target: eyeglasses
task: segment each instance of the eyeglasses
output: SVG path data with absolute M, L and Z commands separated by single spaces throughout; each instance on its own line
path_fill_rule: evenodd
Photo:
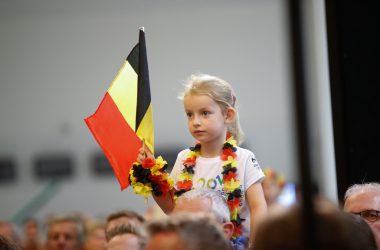
M 364 219 L 369 222 L 374 222 L 380 219 L 379 218 L 380 211 L 376 210 L 366 210 L 356 213 L 352 213 L 360 216 Z

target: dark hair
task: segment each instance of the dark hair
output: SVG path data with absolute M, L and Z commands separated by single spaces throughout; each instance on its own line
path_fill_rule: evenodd
M 315 215 L 315 237 L 317 245 L 315 249 L 354 250 L 376 250 L 376 242 L 369 226 L 364 222 L 346 213 L 339 211 L 319 212 L 317 211 Z M 303 235 L 305 231 L 302 221 L 301 213 L 301 209 L 295 209 L 282 215 L 268 219 L 259 226 L 256 236 L 256 244 L 255 249 L 260 250 L 273 250 L 277 249 L 288 250 L 308 249 L 308 243 Z
M 5 236 L 1 235 L 0 236 L 0 249 L 3 250 L 22 250 L 22 248 L 18 245 L 6 238 Z
M 135 226 L 131 224 L 119 224 L 121 225 L 117 225 L 108 231 L 106 233 L 106 238 L 108 243 L 113 237 L 114 237 L 118 235 L 128 234 L 132 234 L 137 236 L 140 240 L 140 244 L 142 249 L 145 244 L 146 236 L 146 234 L 142 226 Z
M 118 211 L 111 214 L 107 217 L 107 223 L 113 220 L 123 217 L 132 218 L 137 219 L 140 223 L 144 223 L 145 221 L 144 217 L 137 213 L 133 211 L 127 210 L 120 210 L 122 211 Z

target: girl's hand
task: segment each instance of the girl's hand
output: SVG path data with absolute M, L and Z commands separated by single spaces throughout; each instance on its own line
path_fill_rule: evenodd
M 144 146 L 139 149 L 139 153 L 137 158 L 137 162 L 142 163 L 142 161 L 148 157 L 154 159 L 154 155 L 152 153 L 149 149 L 149 148 L 143 145 Z

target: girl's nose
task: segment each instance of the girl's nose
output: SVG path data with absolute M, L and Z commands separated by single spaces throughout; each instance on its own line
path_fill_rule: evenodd
M 195 115 L 193 119 L 193 125 L 195 126 L 199 126 L 201 123 L 199 116 L 197 116 Z

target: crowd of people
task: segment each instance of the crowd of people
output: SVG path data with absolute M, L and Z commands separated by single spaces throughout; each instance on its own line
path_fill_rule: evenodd
M 197 250 L 210 249 L 243 250 L 248 248 L 247 241 L 238 242 L 233 236 L 234 225 L 230 220 L 230 211 L 224 197 L 218 192 L 203 188 L 191 190 L 178 198 L 174 210 L 168 215 L 161 213 L 157 216 L 152 216 L 148 213 L 142 214 L 127 209 L 113 212 L 106 218 L 92 218 L 81 213 L 69 213 L 49 216 L 43 226 L 39 220 L 28 218 L 23 223 L 23 234 L 19 236 L 11 222 L 0 221 L 0 249 L 5 250 L 142 250 L 170 250 Z M 309 244 L 307 233 L 303 219 L 303 206 L 298 202 L 289 207 L 284 207 L 282 212 L 270 214 L 260 223 L 257 229 L 254 249 L 265 250 L 286 249 L 344 249 L 353 250 L 380 249 L 380 183 L 365 183 L 351 186 L 347 191 L 342 206 L 333 203 L 325 200 L 316 199 L 314 206 L 314 228 L 312 237 L 315 245 L 311 248 Z

